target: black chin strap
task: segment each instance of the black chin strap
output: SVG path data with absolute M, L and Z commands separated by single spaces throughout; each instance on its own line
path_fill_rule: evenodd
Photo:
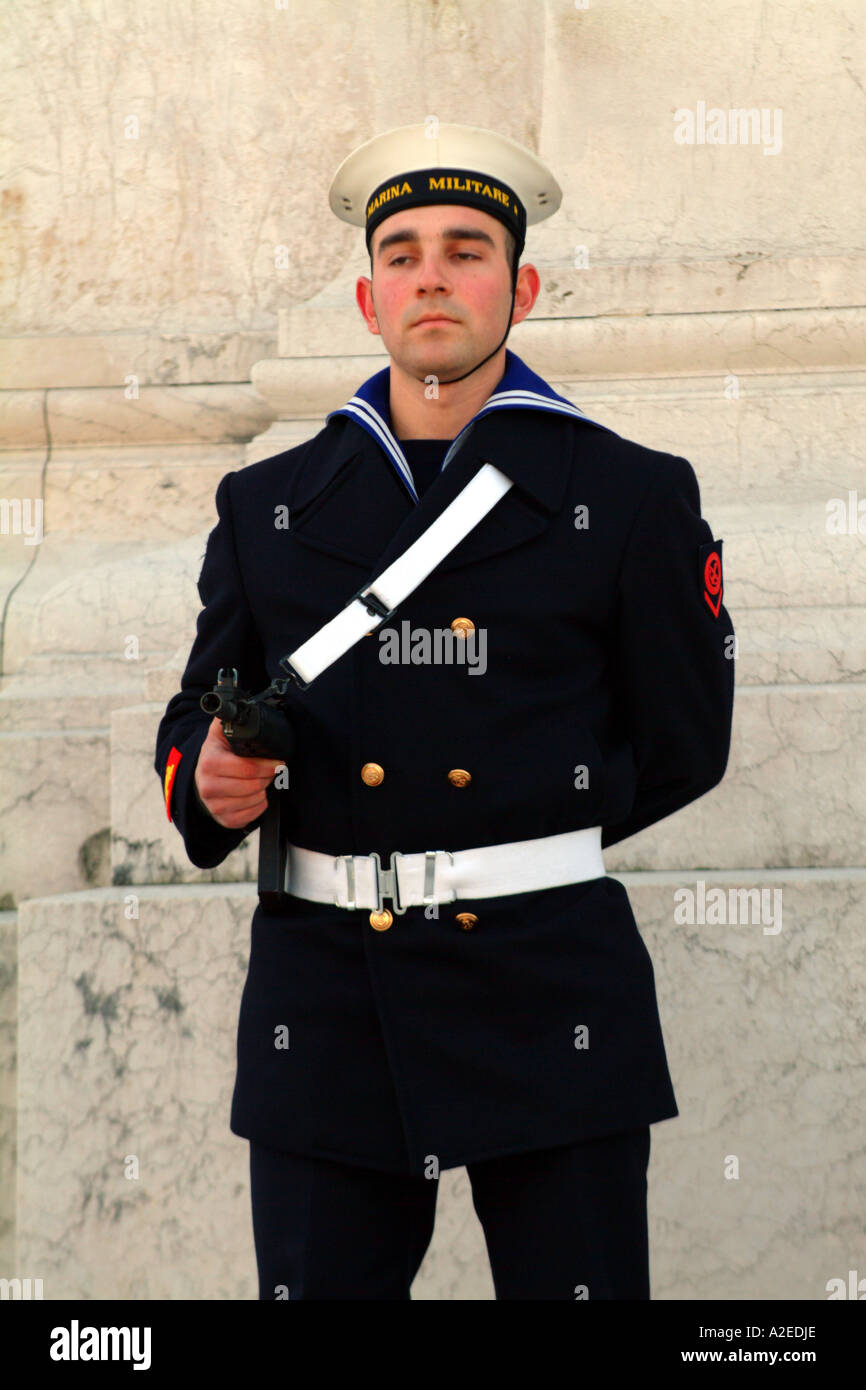
M 460 376 L 446 380 L 437 377 L 438 384 L 453 384 L 462 380 L 479 369 L 499 351 L 507 339 L 510 329 L 516 293 L 517 269 L 516 264 L 512 277 L 512 287 L 511 300 L 505 333 L 497 346 L 474 366 Z M 515 263 L 518 258 L 515 254 Z

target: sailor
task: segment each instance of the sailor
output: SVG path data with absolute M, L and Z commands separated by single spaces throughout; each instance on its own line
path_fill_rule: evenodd
M 329 192 L 332 211 L 365 231 L 371 275 L 358 278 L 357 305 L 390 357 L 306 443 L 222 477 L 198 588 L 203 607 L 181 685 L 160 722 L 154 762 L 191 863 L 212 869 L 278 806 L 285 840 L 287 893 L 275 912 L 256 907 L 241 1007 L 231 1130 L 250 1141 L 253 1220 L 261 1299 L 406 1299 L 431 1237 L 440 1172 L 466 1165 L 499 1299 L 649 1299 L 646 1189 L 651 1125 L 678 1115 L 657 1008 L 653 969 L 622 884 L 606 874 L 602 852 L 710 791 L 726 771 L 733 704 L 733 629 L 722 599 L 722 545 L 701 515 L 698 482 L 686 459 L 627 440 L 558 393 L 505 345 L 510 327 L 530 314 L 541 285 L 536 267 L 519 264 L 527 228 L 558 210 L 562 191 L 533 153 L 492 131 L 426 122 L 372 138 L 342 162 Z M 235 668 L 248 692 L 284 677 L 285 709 L 297 742 L 287 779 L 275 759 L 238 757 L 199 702 L 222 668 Z

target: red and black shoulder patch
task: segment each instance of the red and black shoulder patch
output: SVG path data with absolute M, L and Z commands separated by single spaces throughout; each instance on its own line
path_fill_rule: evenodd
M 714 617 L 718 618 L 722 602 L 723 590 L 722 557 L 722 540 L 715 540 L 699 547 L 699 583 L 702 589 L 704 599 Z

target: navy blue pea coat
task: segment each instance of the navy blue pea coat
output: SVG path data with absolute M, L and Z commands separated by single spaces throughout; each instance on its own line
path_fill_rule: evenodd
M 607 847 L 670 814 L 718 784 L 727 764 L 733 701 L 732 623 L 722 602 L 721 547 L 701 515 L 698 482 L 687 460 L 643 447 L 586 418 L 508 350 L 505 375 L 486 405 L 454 441 L 441 472 L 419 500 L 387 414 L 388 369 L 376 375 L 309 442 L 222 477 L 198 586 L 203 608 L 179 693 L 170 700 L 158 730 L 155 765 L 191 862 L 213 868 L 259 824 L 226 831 L 200 805 L 193 782 L 196 759 L 211 720 L 198 706 L 221 666 L 237 667 L 241 685 L 254 693 L 284 674 L 278 660 L 308 638 L 417 537 L 488 460 L 515 485 L 373 636 L 363 638 L 306 689 L 287 695 L 298 747 L 282 802 L 290 842 L 332 855 L 450 850 L 536 838 L 600 824 Z M 409 909 L 385 932 L 372 929 L 369 913 L 292 898 L 280 916 L 253 913 L 249 967 L 241 1003 L 231 1127 L 236 1134 L 283 1149 L 414 1174 L 628 1129 L 678 1115 L 658 1014 L 652 965 L 622 884 L 608 876 L 560 887 Z M 447 629 L 458 616 L 486 632 L 486 671 L 474 675 L 469 665 L 382 661 L 385 630 Z M 360 769 L 373 761 L 385 770 L 379 785 L 367 785 Z M 447 774 L 466 769 L 472 780 L 457 787 Z M 478 917 L 469 931 L 456 920 L 458 911 Z

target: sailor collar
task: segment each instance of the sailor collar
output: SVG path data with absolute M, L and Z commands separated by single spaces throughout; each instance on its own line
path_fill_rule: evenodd
M 441 465 L 443 470 L 483 419 L 505 411 L 529 411 L 569 418 L 611 433 L 615 432 L 591 419 L 578 407 L 554 391 L 546 381 L 530 369 L 517 354 L 506 348 L 505 371 L 494 391 L 474 417 L 462 428 L 450 445 Z M 398 440 L 392 432 L 390 416 L 390 367 L 386 367 L 366 380 L 344 406 L 326 415 L 326 425 L 343 415 L 361 427 L 384 453 L 414 503 L 419 503 L 419 498 L 409 464 Z M 552 497 L 545 483 L 544 467 L 539 465 L 546 455 L 541 450 L 529 459 L 525 453 L 525 441 L 521 441 L 520 457 L 514 452 L 513 423 L 503 419 L 496 422 L 508 428 L 494 431 L 501 455 L 491 458 L 508 476 L 550 506 Z M 513 442 L 507 460 L 501 456 L 510 438 Z M 485 445 L 494 437 L 485 429 Z

